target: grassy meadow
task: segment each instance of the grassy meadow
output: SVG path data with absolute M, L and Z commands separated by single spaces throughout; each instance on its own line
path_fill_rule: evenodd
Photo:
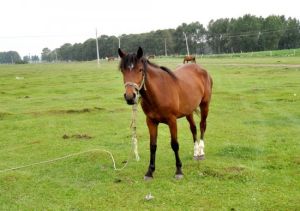
M 127 105 L 123 99 L 124 90 L 122 77 L 117 67 L 117 61 L 109 63 L 103 60 L 98 67 L 95 62 L 77 63 L 15 65 L 0 65 L 0 210 L 299 210 L 300 188 L 300 149 L 299 145 L 300 119 L 300 57 L 235 58 L 205 58 L 196 60 L 210 72 L 214 80 L 213 94 L 206 133 L 206 160 L 198 162 L 193 160 L 193 144 L 187 121 L 183 119 L 178 119 L 178 135 L 184 175 L 183 180 L 174 180 L 175 160 L 171 147 L 169 131 L 166 125 L 160 125 L 158 133 L 158 144 L 155 175 L 153 181 L 144 181 L 143 177 L 149 162 L 149 137 L 144 114 L 139 106 L 137 129 L 141 160 L 137 163 L 131 151 L 131 107 Z M 117 167 L 122 167 L 128 159 L 128 165 L 122 171 L 115 171 L 110 156 L 103 151 L 94 151 L 51 163 L 47 163 L 12 171 L 1 171 L 6 169 L 52 159 L 93 149 L 109 150 L 115 158 Z M 181 58 L 156 58 L 153 62 L 173 69 L 183 62 Z M 151 200 L 145 200 L 145 196 L 150 193 L 155 197 Z

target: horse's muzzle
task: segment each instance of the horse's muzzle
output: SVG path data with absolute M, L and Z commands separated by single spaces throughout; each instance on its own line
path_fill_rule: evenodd
M 128 105 L 132 105 L 136 103 L 136 94 L 134 93 L 130 94 L 126 94 L 125 92 L 124 97 Z

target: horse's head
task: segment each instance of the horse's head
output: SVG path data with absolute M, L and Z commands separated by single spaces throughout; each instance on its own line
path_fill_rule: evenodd
M 121 59 L 120 64 L 120 69 L 123 75 L 123 78 L 125 89 L 124 97 L 127 102 L 127 104 L 132 105 L 138 102 L 138 93 L 143 87 L 144 86 L 146 73 L 145 74 L 146 64 L 145 60 L 143 57 L 143 51 L 141 47 L 139 47 L 137 53 L 129 54 L 123 52 L 119 47 L 118 52 L 118 53 Z

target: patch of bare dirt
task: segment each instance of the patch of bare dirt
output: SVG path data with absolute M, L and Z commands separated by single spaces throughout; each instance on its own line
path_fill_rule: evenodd
M 234 166 L 230 167 L 224 168 L 224 171 L 230 173 L 239 173 L 243 171 L 244 171 L 245 168 L 243 167 Z
M 65 134 L 61 137 L 64 139 L 73 139 L 71 138 L 79 139 L 83 139 L 88 140 L 93 138 L 89 135 L 85 134 L 73 134 L 71 135 Z

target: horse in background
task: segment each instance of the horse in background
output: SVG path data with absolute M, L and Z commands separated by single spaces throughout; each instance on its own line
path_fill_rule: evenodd
M 149 130 L 150 140 L 150 163 L 144 178 L 145 180 L 152 179 L 155 168 L 155 163 L 157 144 L 158 125 L 161 123 L 168 124 L 171 137 L 170 143 L 175 155 L 176 167 L 175 178 L 179 179 L 183 177 L 182 167 L 182 163 L 179 156 L 179 144 L 177 138 L 177 119 L 185 117 L 189 123 L 194 143 L 194 159 L 199 160 L 204 159 L 204 135 L 206 128 L 206 124 L 212 92 L 212 79 L 208 72 L 197 64 L 188 64 L 179 66 L 174 72 L 165 67 L 159 66 L 151 62 L 143 56 L 143 51 L 140 46 L 137 52 L 128 54 L 124 52 L 119 48 L 118 53 L 121 59 L 119 67 L 123 76 L 123 80 L 125 89 L 124 97 L 128 105 L 132 105 L 138 103 L 138 96 L 141 95 L 141 106 L 146 116 L 146 122 Z M 200 134 L 200 141 L 197 137 L 197 131 L 195 122 L 193 118 L 193 113 L 199 107 L 201 111 Z
M 196 59 L 195 56 L 187 55 L 184 57 L 183 64 L 190 62 L 189 61 L 193 63 L 196 63 Z
M 149 55 L 147 58 L 148 60 L 151 59 L 155 59 L 155 55 Z
M 114 61 L 116 59 L 113 57 L 107 57 L 107 61 L 110 62 L 110 61 Z

